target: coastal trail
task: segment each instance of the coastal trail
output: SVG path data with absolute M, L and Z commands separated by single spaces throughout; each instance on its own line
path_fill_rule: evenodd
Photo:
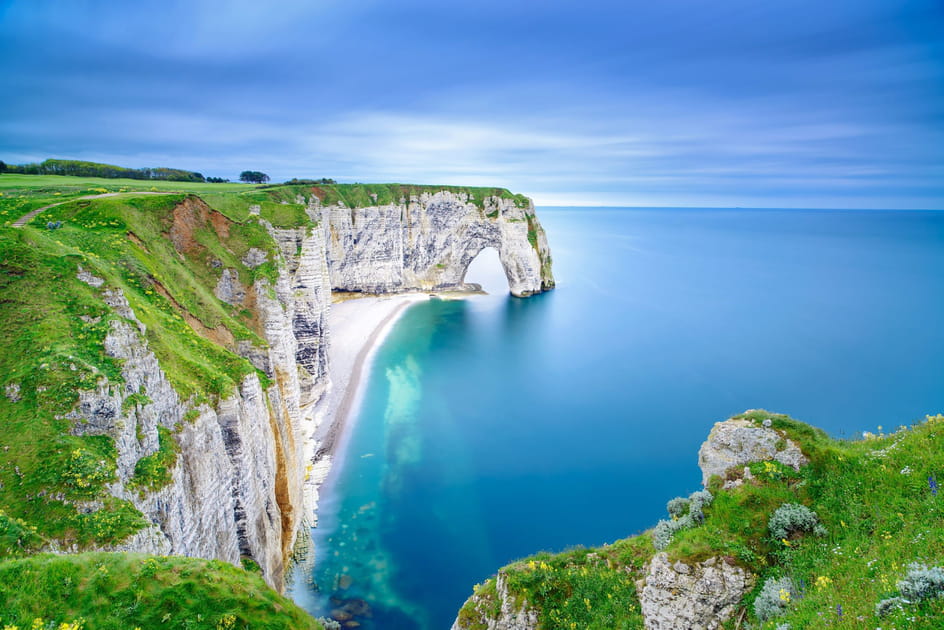
M 175 192 L 132 191 L 130 192 L 113 192 L 93 195 L 89 195 L 68 199 L 38 208 L 27 213 L 11 224 L 12 228 L 22 228 L 34 218 L 44 211 L 63 204 L 78 200 L 85 200 L 126 195 L 157 195 L 180 194 Z

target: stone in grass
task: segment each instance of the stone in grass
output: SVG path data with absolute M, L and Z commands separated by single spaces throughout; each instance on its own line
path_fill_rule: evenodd
M 715 424 L 707 439 L 699 450 L 699 463 L 703 476 L 702 483 L 706 486 L 712 476 L 717 475 L 723 478 L 729 469 L 755 462 L 775 460 L 796 470 L 807 464 L 808 460 L 798 445 L 773 428 L 756 425 L 749 420 L 739 419 L 730 419 Z

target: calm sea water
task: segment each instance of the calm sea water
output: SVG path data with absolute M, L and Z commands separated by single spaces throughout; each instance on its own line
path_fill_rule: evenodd
M 523 301 L 500 294 L 466 301 L 433 301 L 410 307 L 378 353 L 345 456 L 327 482 L 316 539 L 315 590 L 298 582 L 293 596 L 317 615 L 344 605 L 340 600 L 363 599 L 370 605 L 372 618 L 358 617 L 364 628 L 446 630 L 473 586 L 510 561 L 537 551 L 608 542 L 644 530 L 663 515 L 666 500 L 698 488 L 697 450 L 714 422 L 754 406 L 787 413 L 841 437 L 906 424 L 944 408 L 944 212 L 591 209 L 539 209 L 553 251 L 558 290 Z M 499 263 L 493 254 L 489 270 L 474 269 L 491 285 Z

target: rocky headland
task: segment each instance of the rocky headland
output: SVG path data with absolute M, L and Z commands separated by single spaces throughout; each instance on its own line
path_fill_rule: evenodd
M 579 548 L 559 553 L 541 553 L 499 569 L 495 576 L 478 585 L 459 613 L 452 630 L 532 630 L 554 628 L 633 628 L 652 630 L 742 628 L 937 628 L 944 617 L 944 508 L 937 494 L 937 475 L 944 463 L 944 416 L 929 416 L 925 421 L 883 436 L 866 433 L 860 441 L 841 441 L 783 415 L 755 409 L 715 425 L 697 455 L 704 489 L 667 502 L 667 517 L 648 532 L 594 549 Z

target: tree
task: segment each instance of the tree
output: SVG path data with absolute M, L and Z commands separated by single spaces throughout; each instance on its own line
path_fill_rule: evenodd
M 6 171 L 7 169 L 7 167 L 6 163 L 1 160 L 0 161 L 0 173 L 2 173 Z
M 268 182 L 270 178 L 267 174 L 257 171 L 247 171 L 242 172 L 239 177 L 240 181 L 251 183 L 263 183 Z

